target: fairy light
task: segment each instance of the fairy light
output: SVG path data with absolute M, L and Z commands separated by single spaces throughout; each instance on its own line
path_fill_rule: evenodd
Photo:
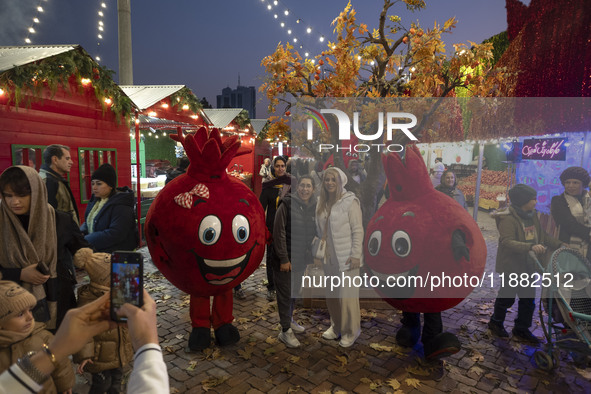
M 101 49 L 102 41 L 104 38 L 104 33 L 106 27 L 104 21 L 105 15 L 106 14 L 102 11 L 108 7 L 104 1 L 99 1 L 97 12 L 98 17 L 97 26 L 97 33 L 96 52 L 95 59 L 97 62 L 101 60 L 100 53 L 101 55 Z
M 297 18 L 290 9 L 286 6 L 285 1 L 277 0 L 261 0 L 264 6 L 269 10 L 283 9 L 282 13 L 272 12 L 273 18 L 278 21 L 281 28 L 285 28 L 288 36 L 307 36 L 312 35 L 315 30 L 311 25 L 302 18 Z M 294 37 L 289 40 L 293 43 L 298 43 L 293 47 L 297 47 L 306 53 L 305 57 L 310 57 L 312 52 L 308 46 L 316 45 L 314 40 L 306 44 L 307 40 L 300 37 L 299 39 Z M 318 34 L 318 42 L 323 43 L 325 39 L 324 35 Z M 294 19 L 289 20 L 293 17 Z
M 37 31 L 34 26 L 39 24 L 41 23 L 40 18 L 41 14 L 44 13 L 44 9 L 41 5 L 43 2 L 43 0 L 39 0 L 35 9 L 35 14 L 30 25 L 27 28 L 27 33 L 24 39 L 25 44 L 32 44 L 31 35 L 35 33 L 36 35 Z

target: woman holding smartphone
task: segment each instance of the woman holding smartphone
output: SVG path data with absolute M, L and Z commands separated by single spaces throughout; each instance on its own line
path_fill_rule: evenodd
M 79 229 L 85 234 L 85 239 L 99 252 L 111 252 L 117 250 L 131 251 L 137 247 L 139 241 L 134 213 L 134 192 L 127 187 L 117 188 L 117 175 L 114 167 L 106 163 L 95 170 L 91 176 L 92 196 L 85 213 L 85 221 Z
M 66 253 L 74 254 L 80 249 L 88 246 L 81 233 L 69 214 L 55 210 L 49 205 L 45 183 L 33 168 L 25 166 L 13 166 L 5 170 L 0 177 L 0 191 L 2 198 L 0 205 L 0 272 L 4 280 L 14 281 L 32 293 L 37 298 L 37 304 L 33 310 L 34 320 L 47 323 L 48 330 L 57 328 L 66 312 L 77 305 L 73 290 L 75 279 L 73 268 L 64 262 L 71 260 L 65 258 Z

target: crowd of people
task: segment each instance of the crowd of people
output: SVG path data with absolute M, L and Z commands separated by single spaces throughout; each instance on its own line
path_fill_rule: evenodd
M 77 373 L 90 372 L 92 376 L 90 393 L 120 392 L 123 368 L 134 360 L 128 392 L 168 392 L 168 382 L 156 331 L 155 303 L 146 292 L 141 309 L 127 303 L 116 312 L 129 320 L 125 326 L 110 320 L 108 309 L 111 277 L 110 252 L 117 250 L 134 250 L 138 243 L 132 191 L 126 187 L 118 187 L 117 172 L 106 162 L 92 172 L 92 195 L 81 224 L 75 201 L 65 177 L 73 163 L 67 146 L 53 145 L 45 150 L 41 174 L 26 166 L 12 166 L 0 175 L 0 352 L 0 392 L 70 392 L 74 384 L 74 371 L 68 355 L 78 364 Z M 301 346 L 296 335 L 306 331 L 294 315 L 295 300 L 301 296 L 302 274 L 312 265 L 322 269 L 327 276 L 359 277 L 363 264 L 364 225 L 360 199 L 348 186 L 357 191 L 367 176 L 361 161 L 352 160 L 347 171 L 334 167 L 314 166 L 310 173 L 289 174 L 289 158 L 278 156 L 261 165 L 262 191 L 259 199 L 266 215 L 266 225 L 273 238 L 267 249 L 267 299 L 276 302 L 281 328 L 278 339 L 291 349 Z M 537 193 L 533 188 L 519 183 L 508 191 L 511 206 L 495 215 L 499 236 L 496 269 L 498 273 L 522 273 L 532 268 L 530 251 L 540 258 L 560 246 L 575 249 L 584 257 L 591 257 L 591 197 L 587 189 L 591 180 L 588 172 L 580 167 L 569 167 L 559 176 L 565 191 L 552 199 L 552 215 L 559 228 L 557 239 L 543 231 L 536 213 Z M 335 290 L 326 289 L 326 302 L 331 322 L 321 336 L 327 340 L 336 340 L 343 349 L 353 346 L 361 332 L 359 288 L 343 286 Z M 499 292 L 488 327 L 495 336 L 508 337 L 504 324 L 508 308 L 519 298 L 513 337 L 536 345 L 540 340 L 530 331 L 535 303 L 535 290 L 531 287 L 503 287 Z M 450 202 L 467 208 L 465 197 L 456 187 L 455 173 L 443 170 L 436 190 L 451 197 Z M 79 287 L 75 297 L 76 268 L 86 270 L 91 281 Z M 311 249 L 314 242 L 323 245 L 321 252 Z

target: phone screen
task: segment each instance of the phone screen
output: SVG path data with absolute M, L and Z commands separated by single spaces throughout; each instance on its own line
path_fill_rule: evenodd
M 136 252 L 114 251 L 111 256 L 111 306 L 110 311 L 112 320 L 125 322 L 126 318 L 117 316 L 115 311 L 125 303 L 129 303 L 141 307 L 143 304 L 143 257 L 141 253 Z

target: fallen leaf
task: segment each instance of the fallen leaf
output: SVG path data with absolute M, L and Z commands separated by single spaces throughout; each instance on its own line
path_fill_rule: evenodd
M 179 389 L 175 388 L 176 387 L 171 387 L 170 389 L 170 393 L 173 394 L 179 393 L 180 392 Z
M 236 319 L 239 324 L 243 324 L 249 321 L 249 319 L 247 318 L 242 317 L 237 319 Z
M 277 352 L 276 351 L 274 348 L 268 348 L 264 351 L 264 355 L 269 356 L 267 355 L 271 355 Z
M 396 379 L 390 379 L 386 382 L 388 386 L 389 386 L 394 390 L 395 390 L 399 389 L 401 385 L 399 381 Z
M 277 343 L 278 342 L 277 338 L 269 336 L 269 337 L 266 338 L 265 342 L 271 345 L 273 345 Z
M 180 334 L 176 335 L 176 338 L 180 340 L 180 339 L 184 339 L 184 335 Z
M 244 360 L 248 360 L 251 358 L 252 354 L 252 348 L 246 348 L 244 349 L 240 349 L 237 351 L 239 356 L 240 358 L 241 356 Z
M 175 351 L 173 347 L 171 346 L 165 346 L 164 349 L 166 351 L 169 353 L 174 353 Z
M 337 360 L 341 363 L 341 366 L 343 366 L 347 365 L 348 362 L 347 357 L 343 356 L 335 356 Z
M 371 390 L 375 390 L 383 385 L 382 384 L 382 383 L 379 379 L 378 381 L 370 383 L 369 387 L 370 387 Z
M 346 367 L 342 366 L 331 365 L 326 368 L 330 371 L 341 374 L 346 373 L 347 371 Z
M 393 348 L 389 346 L 379 345 L 381 344 L 375 343 L 370 343 L 370 347 L 375 350 L 380 351 L 391 352 Z
M 197 364 L 197 361 L 191 361 L 189 364 L 189 365 L 186 370 L 188 371 L 192 371 L 196 368 Z
M 360 380 L 361 383 L 369 384 L 372 383 L 372 380 L 366 377 L 362 377 Z
M 291 356 L 288 360 L 293 363 L 296 364 L 300 359 L 300 357 L 296 356 Z
M 515 352 L 521 353 L 523 348 L 522 344 L 515 342 L 511 342 L 511 349 Z
M 484 360 L 484 356 L 479 352 L 475 350 L 474 350 L 470 358 L 472 360 L 475 362 L 480 362 Z
M 288 388 L 287 392 L 288 394 L 290 393 L 297 392 L 302 388 L 299 385 L 297 386 Z
M 492 373 L 487 373 L 489 374 L 484 375 L 485 378 L 489 380 L 498 381 L 500 380 L 500 377 Z
M 405 383 L 410 387 L 417 388 L 422 385 L 421 384 L 420 380 L 412 378 L 409 378 L 405 379 Z
M 405 368 L 407 372 L 412 373 L 410 374 L 421 376 L 428 376 L 431 374 L 428 371 L 418 366 L 409 366 Z
M 468 372 L 472 372 L 479 376 L 481 376 L 483 374 L 484 370 L 477 366 L 472 366 L 474 367 L 470 368 Z
M 281 369 L 280 372 L 288 374 L 292 374 L 291 369 L 290 371 L 290 366 L 288 364 L 284 365 Z
M 521 369 L 514 369 L 506 366 L 505 371 L 510 374 L 519 376 L 523 375 L 523 370 Z
M 173 297 L 170 295 L 165 295 L 161 298 L 164 300 L 168 300 L 169 299 Z
M 201 382 L 202 387 L 204 391 L 207 391 L 217 386 L 218 386 L 228 379 L 228 377 L 227 376 L 224 376 L 220 377 L 212 377 L 208 379 Z

